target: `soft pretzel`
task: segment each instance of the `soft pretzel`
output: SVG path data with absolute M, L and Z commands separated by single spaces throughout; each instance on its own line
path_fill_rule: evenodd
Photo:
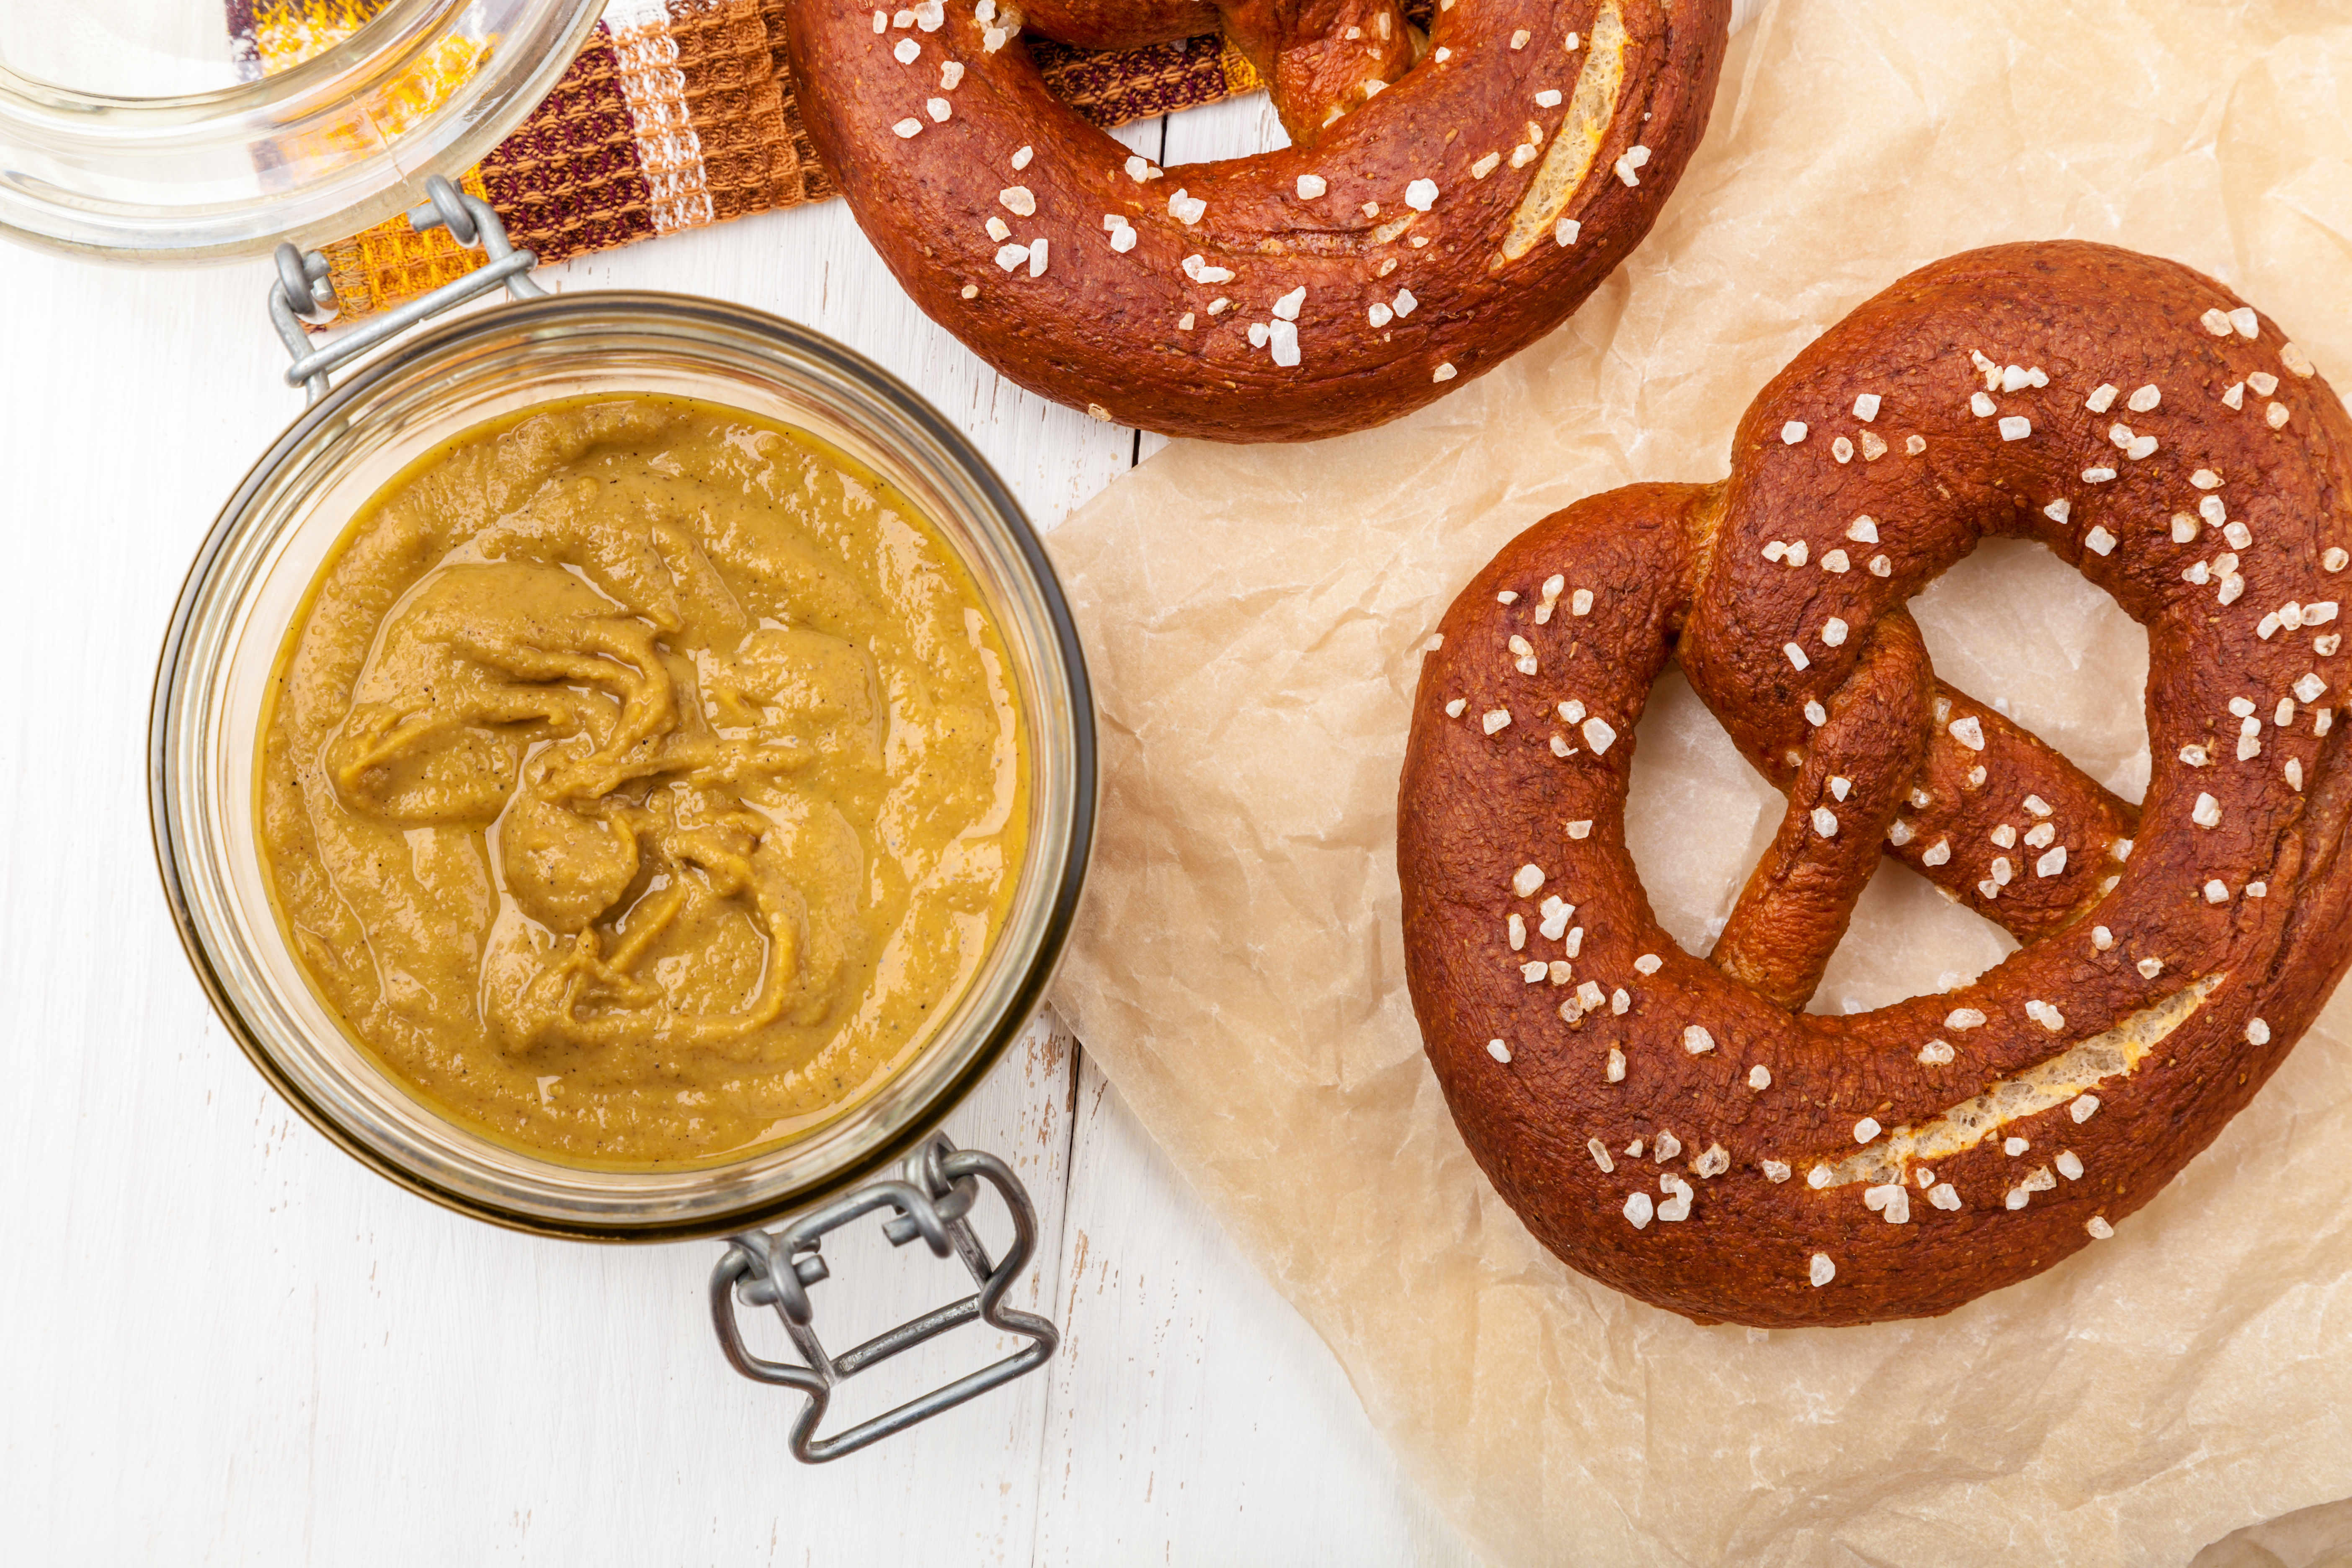
M 1163 171 L 1115 142 L 1050 94 L 1019 37 L 1026 16 L 1090 43 L 1130 44 L 1197 27 L 1212 7 L 1176 0 L 1059 0 L 1017 10 L 1011 0 L 933 0 L 895 11 L 841 0 L 788 0 L 786 37 L 809 134 L 877 249 L 920 307 L 1013 381 L 1100 417 L 1166 433 L 1234 441 L 1299 440 L 1364 427 L 1410 411 L 1499 363 L 1564 321 L 1642 239 L 1704 132 L 1727 36 L 1728 0 L 1444 0 L 1416 63 L 1417 37 L 1395 0 L 1216 0 L 1223 27 L 1271 84 L 1294 145 L 1275 153 Z
M 2338 595 L 2352 539 L 2352 419 L 2278 326 L 2187 268 L 2102 246 L 2011 245 L 1953 257 L 1903 279 L 1808 347 L 1749 406 L 1720 485 L 1642 485 L 1582 500 L 1514 539 L 1453 604 L 1423 663 L 1401 789 L 1399 856 L 1410 985 L 1429 1056 L 1467 1143 L 1501 1194 L 1551 1250 L 1595 1279 L 1691 1318 L 1770 1326 L 1841 1324 L 1944 1312 L 2110 1236 L 2244 1107 L 2314 1016 L 2352 955 L 2347 773 L 2332 724 L 2345 679 Z M 1989 533 L 2039 539 L 2147 627 L 2152 782 L 2134 809 L 1989 707 L 1937 682 L 1904 604 Z M 1787 818 L 1707 961 L 1684 954 L 1654 920 L 1622 833 L 1634 723 L 1670 656 L 1754 763 L 1789 795 Z M 1880 854 L 1893 854 L 2026 944 L 1960 988 L 1847 1017 L 1800 1012 Z

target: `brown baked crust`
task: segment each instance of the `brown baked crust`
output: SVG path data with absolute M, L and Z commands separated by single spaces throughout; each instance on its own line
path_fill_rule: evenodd
M 1329 130 L 1403 77 L 1415 62 L 1412 33 L 1399 0 L 1222 0 L 1222 26 L 1228 41 L 1242 50 L 1268 89 L 1294 148 L 1317 148 Z
M 1900 280 L 1807 348 L 1750 405 L 1720 486 L 1640 486 L 1582 500 L 1514 539 L 1452 605 L 1422 673 L 1400 795 L 1399 849 L 1409 982 L 1429 1056 L 1470 1150 L 1533 1233 L 1572 1267 L 1643 1300 L 1699 1320 L 1801 1327 L 1937 1314 L 2053 1265 L 2140 1207 L 2251 1099 L 2316 1013 L 2352 956 L 2352 870 L 2341 850 L 2352 792 L 2331 725 L 2345 678 L 2335 596 L 2352 535 L 2352 419 L 2276 325 L 2187 268 L 2103 246 L 2013 244 L 1948 258 Z M 2148 631 L 2151 784 L 2136 811 L 1983 705 L 1933 683 L 1903 604 L 1989 533 L 2038 539 L 2105 590 Z M 1669 656 L 1750 757 L 1791 795 L 1790 820 L 1733 919 L 1717 962 L 1764 979 L 1762 991 L 1680 951 L 1656 923 L 1624 845 L 1622 821 L 1635 721 Z M 1968 986 L 1849 1017 L 1795 1013 L 1872 868 L 1856 841 L 1882 846 L 2028 942 Z M 1670 1174 L 1694 1192 L 1687 1220 L 1632 1224 L 1624 1205 Z M 1573 902 L 1574 958 L 1537 925 L 1546 895 Z M 1616 731 L 1604 752 L 1556 710 L 1573 699 Z M 1587 980 L 1626 998 L 1565 1018 L 1559 1005 Z M 1517 965 L 1537 959 L 1571 963 L 1572 984 L 1527 984 Z M 2236 699 L 2252 702 L 2259 749 L 2241 758 Z M 1526 864 L 1546 874 L 1533 897 L 1512 886 Z M 2045 372 L 2047 385 L 2011 384 L 2010 365 Z M 1806 542 L 1802 566 L 1767 544 Z M 1538 616 L 1550 578 L 1570 595 Z M 2226 596 L 2214 561 L 2238 556 Z M 1848 533 L 1867 514 L 1875 542 Z
M 1728 0 L 1489 0 L 1437 13 L 1428 57 L 1323 132 L 1318 145 L 1165 171 L 1129 164 L 1129 152 L 1053 97 L 1000 8 L 982 25 L 974 0 L 950 0 L 937 28 L 874 26 L 875 8 L 841 0 L 790 0 L 787 40 L 811 137 L 877 250 L 920 307 L 1013 381 L 1098 416 L 1165 433 L 1233 441 L 1303 440 L 1376 425 L 1422 405 L 1513 354 L 1569 316 L 1644 236 L 1705 130 L 1727 35 Z M 1286 8 L 1234 0 L 1224 7 L 1262 49 L 1275 48 L 1298 98 L 1281 106 L 1319 122 L 1336 84 L 1261 14 Z M 1332 2 L 1292 15 L 1389 15 L 1393 5 Z M 1423 179 L 1436 189 L 1425 211 L 1407 205 Z M 1045 242 L 1042 272 L 1013 248 Z

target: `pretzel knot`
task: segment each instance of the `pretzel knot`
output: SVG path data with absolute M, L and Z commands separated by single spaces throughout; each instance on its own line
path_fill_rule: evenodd
M 1703 133 L 1727 40 L 1729 0 L 1444 0 L 1423 34 L 1395 0 L 941 0 L 877 9 L 867 0 L 786 0 L 786 38 L 806 132 L 875 247 L 920 308 L 1012 381 L 1097 416 L 1165 433 L 1233 441 L 1300 440 L 1373 426 L 1421 405 L 1508 357 L 1566 319 L 1644 236 Z M 1109 138 L 1048 89 L 1022 35 L 1126 47 L 1219 29 L 1270 85 L 1293 144 L 1274 153 L 1165 170 Z
M 1900 280 L 1807 348 L 1749 406 L 1721 485 L 1637 485 L 1578 502 L 1513 540 L 1452 605 L 1423 668 L 1401 792 L 1399 853 L 1409 981 L 1428 1053 L 1467 1143 L 1500 1192 L 1547 1247 L 1600 1281 L 1697 1320 L 1815 1326 L 1938 1313 L 2053 1265 L 2147 1203 L 2252 1096 L 2316 1013 L 2352 954 L 2347 777 L 2331 729 L 2345 679 L 2337 594 L 2352 538 L 2352 419 L 2278 327 L 2187 268 L 2101 246 L 2009 245 L 1948 258 Z M 1990 533 L 2040 540 L 2147 628 L 2152 782 L 2137 809 L 1997 711 L 1936 679 L 1905 603 Z M 1653 918 L 1622 831 L 1635 722 L 1670 656 L 1748 758 L 1788 795 L 1787 816 L 1706 962 L 1681 952 Z M 2022 949 L 1962 988 L 1846 1017 L 1801 1012 L 1881 855 L 1893 856 L 2021 940 Z

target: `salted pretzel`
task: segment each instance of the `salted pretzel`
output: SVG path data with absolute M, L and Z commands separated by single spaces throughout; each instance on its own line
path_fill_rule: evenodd
M 1393 0 L 932 0 L 897 9 L 845 0 L 787 0 L 787 44 L 807 131 L 870 240 L 919 306 L 1011 380 L 1099 417 L 1165 433 L 1231 441 L 1303 440 L 1376 425 L 1423 405 L 1504 360 L 1563 321 L 1643 238 L 1704 132 L 1727 37 L 1729 0 L 1441 0 L 1424 37 Z M 1089 44 L 1127 46 L 1221 26 L 1269 82 L 1293 145 L 1260 155 L 1164 170 L 1117 142 L 1049 92 L 1023 40 L 1032 29 Z
M 1428 1053 L 1467 1144 L 1500 1192 L 1548 1247 L 1593 1279 L 1694 1319 L 1772 1326 L 1843 1324 L 1944 1312 L 2110 1236 L 2246 1105 L 2320 1008 L 2352 954 L 2347 771 L 2332 728 L 2346 680 L 2338 595 L 2352 538 L 2352 419 L 2278 326 L 2187 268 L 2106 247 L 2052 242 L 1954 256 L 1899 280 L 1808 347 L 1748 407 L 1722 484 L 1633 486 L 1580 501 L 1514 539 L 1453 603 L 1423 661 L 1401 789 L 1399 856 L 1410 985 Z M 2137 809 L 1997 711 L 1936 679 L 1905 603 L 1990 533 L 2040 540 L 2147 627 L 2152 781 Z M 1707 961 L 1683 953 L 1653 916 L 1622 834 L 1634 724 L 1669 657 L 1790 805 Z M 1801 1012 L 1878 857 L 1891 854 L 2026 944 L 1959 988 L 1846 1017 Z

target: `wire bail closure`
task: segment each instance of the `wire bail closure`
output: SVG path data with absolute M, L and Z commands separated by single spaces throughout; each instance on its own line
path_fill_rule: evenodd
M 746 1378 L 802 1390 L 809 1399 L 793 1426 L 789 1446 L 795 1458 L 814 1465 L 845 1456 L 1043 1366 L 1058 1346 L 1058 1331 L 1043 1317 L 1006 1307 L 1002 1300 L 1034 1252 L 1037 1216 L 1024 1184 L 994 1154 L 956 1148 L 943 1133 L 933 1133 L 905 1163 L 903 1179 L 880 1182 L 844 1195 L 777 1230 L 737 1235 L 710 1276 L 709 1300 L 718 1338 L 730 1363 Z M 979 1288 L 974 1294 L 907 1321 L 835 1357 L 825 1352 L 815 1331 L 810 1289 L 830 1277 L 819 1249 L 822 1237 L 881 1208 L 895 1211 L 883 1231 L 895 1247 L 920 1238 L 937 1258 L 959 1257 Z M 839 1382 L 974 1319 L 1030 1342 L 1016 1352 L 829 1438 L 814 1436 Z M 754 1354 L 744 1343 L 736 1302 L 774 1308 L 803 1363 L 771 1361 Z M 969 1224 L 983 1179 L 996 1189 L 1013 1222 L 1014 1240 L 1002 1260 L 992 1261 Z
M 268 296 L 268 316 L 293 361 L 285 373 L 288 384 L 305 387 L 308 405 L 314 405 L 328 394 L 330 374 L 417 323 L 501 286 L 517 300 L 542 297 L 547 293 L 528 276 L 538 261 L 533 251 L 513 247 L 497 213 L 487 201 L 461 191 L 443 175 L 426 178 L 427 201 L 405 215 L 416 233 L 442 226 L 462 246 L 482 251 L 486 259 L 481 267 L 315 348 L 307 329 L 331 321 L 340 310 L 326 258 L 319 251 L 303 252 L 289 241 L 278 244 L 275 255 L 278 275 Z

